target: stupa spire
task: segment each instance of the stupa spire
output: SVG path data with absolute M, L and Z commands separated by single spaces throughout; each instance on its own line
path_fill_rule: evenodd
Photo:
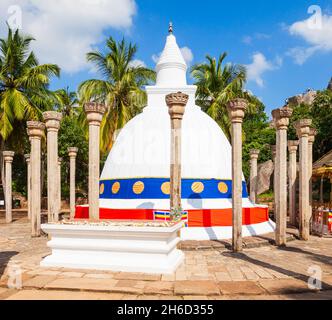
M 169 29 L 168 30 L 169 34 L 173 34 L 173 24 L 171 21 L 169 24 Z
M 169 27 L 169 34 L 167 37 L 166 44 L 164 49 L 160 56 L 159 60 L 156 67 L 157 77 L 157 81 L 155 85 L 165 87 L 179 87 L 187 85 L 186 76 L 187 66 L 180 49 L 177 43 L 176 38 L 173 33 L 173 24 L 174 23 L 170 22 Z

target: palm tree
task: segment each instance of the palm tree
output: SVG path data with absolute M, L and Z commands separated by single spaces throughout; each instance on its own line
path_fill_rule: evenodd
M 228 53 L 224 53 L 219 56 L 218 61 L 214 58 L 208 55 L 206 56 L 207 62 L 205 63 L 194 65 L 191 69 L 192 77 L 196 80 L 195 85 L 197 85 L 196 101 L 199 106 L 218 123 L 228 138 L 230 138 L 230 122 L 227 110 L 227 103 L 234 98 L 246 98 L 249 102 L 249 111 L 252 112 L 255 108 L 255 102 L 252 95 L 243 89 L 246 82 L 246 69 L 244 66 L 236 64 L 227 64 L 223 67 L 223 63 Z
M 54 64 L 47 64 L 39 65 L 38 61 L 34 53 L 30 49 L 30 43 L 34 40 L 32 37 L 21 35 L 17 29 L 14 33 L 8 26 L 8 34 L 7 39 L 0 39 L 0 136 L 4 142 L 8 139 L 15 128 L 14 123 L 40 118 L 42 111 L 49 108 L 53 99 L 53 95 L 48 89 L 51 76 L 60 76 L 60 70 L 58 66 Z
M 54 92 L 55 98 L 55 109 L 56 109 L 64 115 L 62 116 L 67 116 L 69 117 L 75 114 L 77 114 L 78 106 L 79 101 L 78 101 L 76 92 L 73 92 L 69 91 L 69 87 L 66 87 L 68 88 L 58 90 Z
M 111 37 L 106 42 L 107 50 L 106 54 L 98 51 L 91 52 L 87 54 L 87 60 L 95 65 L 97 69 L 103 77 L 103 80 L 95 79 L 85 81 L 79 87 L 79 96 L 82 103 L 91 101 L 105 103 L 107 106 L 107 110 L 101 125 L 101 148 L 103 152 L 111 149 L 115 132 L 120 129 L 133 117 L 139 113 L 146 102 L 146 95 L 142 87 L 155 79 L 155 72 L 141 65 L 135 65 L 134 60 L 137 50 L 137 46 L 130 43 L 128 45 L 124 39 L 118 43 Z

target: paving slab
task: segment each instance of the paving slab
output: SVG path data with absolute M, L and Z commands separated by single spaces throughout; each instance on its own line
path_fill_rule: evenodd
M 82 290 L 89 291 L 112 292 L 112 290 L 118 281 L 111 279 L 99 279 L 79 278 L 58 278 L 53 281 L 49 282 L 45 287 L 46 289 L 50 289 L 73 290 Z
M 46 276 L 41 275 L 43 276 L 36 276 L 26 281 L 23 281 L 23 287 L 26 288 L 34 288 L 39 289 L 43 288 L 49 283 L 55 280 L 57 278 L 54 276 Z
M 103 293 L 81 292 L 60 291 L 30 290 L 22 290 L 10 296 L 5 300 L 121 300 L 124 296 L 121 294 L 107 294 Z
M 278 279 L 276 280 L 261 280 L 259 281 L 259 285 L 263 288 L 269 293 L 273 295 L 285 294 L 300 293 L 306 292 L 310 291 L 306 282 L 296 279 Z
M 86 273 L 72 272 L 66 271 L 68 272 L 63 272 L 58 275 L 59 278 L 82 278 L 85 274 Z
M 263 289 L 256 283 L 252 281 L 225 281 L 223 282 L 219 282 L 219 287 L 222 294 L 227 295 L 257 295 L 266 294 L 267 292 Z
M 144 294 L 163 295 L 172 295 L 174 290 L 174 282 L 169 282 L 163 281 L 161 282 L 152 282 L 146 285 L 146 286 L 144 289 Z
M 114 279 L 123 280 L 133 280 L 152 281 L 157 281 L 161 280 L 161 275 L 155 274 L 134 273 L 129 273 L 121 272 L 114 276 Z
M 113 279 L 114 277 L 113 275 L 109 274 L 104 274 L 100 273 L 102 274 L 86 274 L 85 273 L 84 278 L 101 279 Z
M 183 296 L 187 295 L 204 296 L 216 295 L 220 294 L 220 291 L 217 285 L 214 281 L 176 281 L 174 287 L 174 291 L 175 295 L 179 295 Z

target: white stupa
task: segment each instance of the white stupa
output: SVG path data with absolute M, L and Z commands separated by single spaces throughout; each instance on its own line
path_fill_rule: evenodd
M 169 182 L 170 172 L 170 119 L 165 99 L 166 94 L 179 91 L 190 95 L 182 125 L 182 209 L 188 212 L 188 227 L 181 230 L 181 238 L 190 240 L 225 239 L 232 237 L 232 202 L 231 145 L 217 123 L 205 113 L 195 103 L 196 86 L 188 85 L 186 77 L 187 66 L 171 29 L 165 47 L 156 66 L 157 77 L 156 86 L 146 86 L 148 102 L 142 113 L 131 120 L 120 132 L 105 164 L 100 181 L 100 219 L 134 219 L 151 220 L 160 217 L 160 211 L 170 210 Z M 275 224 L 269 220 L 267 207 L 252 204 L 248 198 L 246 184 L 243 178 L 243 235 L 247 236 L 274 232 Z M 78 207 L 75 218 L 87 218 L 88 212 L 87 207 Z

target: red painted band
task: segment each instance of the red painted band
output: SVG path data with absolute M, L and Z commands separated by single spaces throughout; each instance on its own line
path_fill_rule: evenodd
M 227 209 L 213 210 L 188 210 L 188 227 L 219 227 L 232 226 L 232 208 Z M 100 220 L 154 220 L 154 210 L 150 209 L 112 209 L 100 208 Z M 254 207 L 256 208 L 243 208 L 243 225 L 249 225 L 263 223 L 269 221 L 268 208 Z M 89 219 L 89 208 L 78 206 L 77 205 L 75 219 Z

